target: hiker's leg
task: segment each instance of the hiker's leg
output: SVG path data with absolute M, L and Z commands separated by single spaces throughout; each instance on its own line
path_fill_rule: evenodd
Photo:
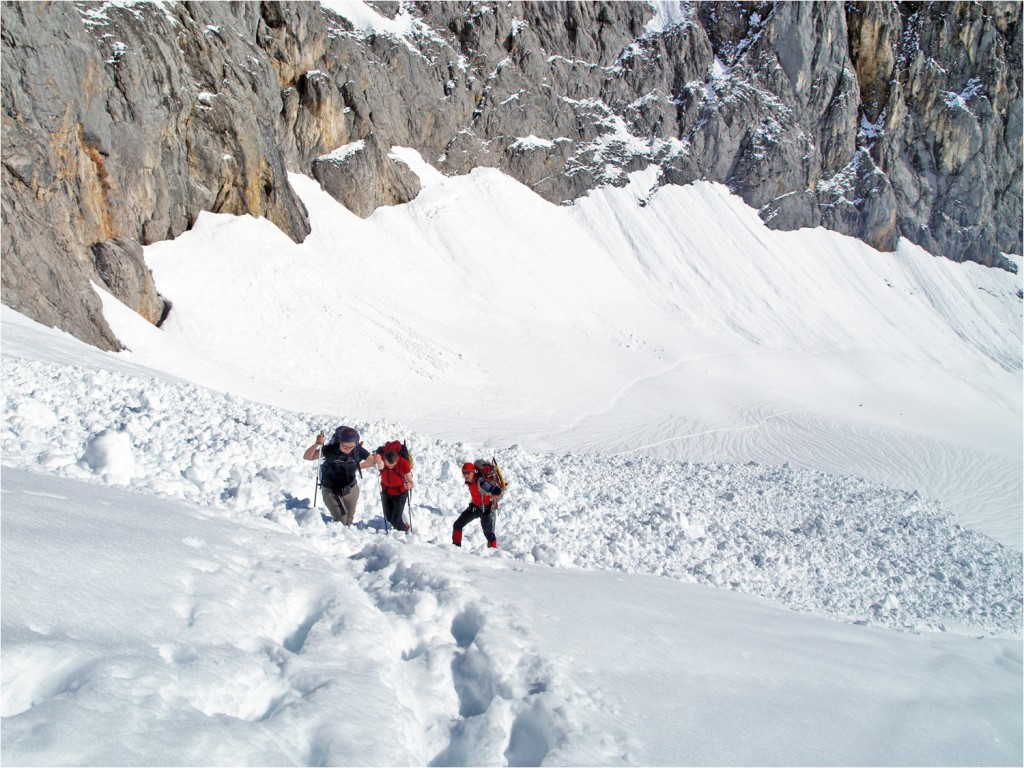
M 406 498 L 406 494 L 392 495 L 383 494 L 382 501 L 384 510 L 385 518 L 389 525 L 397 530 L 404 531 L 406 527 L 404 522 L 402 513 L 405 505 Z
M 353 524 L 359 497 L 360 490 L 358 485 L 354 485 L 348 493 L 341 497 L 344 510 L 344 517 L 343 522 L 347 527 Z
M 323 487 L 322 492 L 323 500 L 335 522 L 342 522 L 344 518 L 344 511 L 341 499 L 343 498 L 330 488 Z
M 472 504 L 465 509 L 455 521 L 453 525 L 453 543 L 461 547 L 462 535 L 462 531 L 465 525 L 477 517 L 479 513 Z
M 392 504 L 391 510 L 392 514 L 392 526 L 397 529 L 402 531 L 409 530 L 405 522 L 403 513 L 405 508 L 408 497 L 408 493 L 404 492 L 391 498 Z
M 480 518 L 481 525 L 489 547 L 493 548 L 497 548 L 496 537 L 494 530 L 494 520 L 492 511 L 489 508 Z

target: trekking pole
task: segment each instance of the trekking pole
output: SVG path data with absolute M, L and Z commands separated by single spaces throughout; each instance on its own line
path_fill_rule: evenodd
M 313 503 L 313 507 L 316 508 L 317 502 L 317 493 L 322 484 L 322 467 L 323 457 L 322 446 L 320 446 L 318 459 Z
M 408 508 L 409 524 L 408 532 L 412 534 L 413 526 L 413 514 L 412 510 L 413 502 L 412 490 L 411 487 L 408 491 Z M 412 456 L 407 446 L 408 438 L 403 441 L 403 447 L 408 455 Z

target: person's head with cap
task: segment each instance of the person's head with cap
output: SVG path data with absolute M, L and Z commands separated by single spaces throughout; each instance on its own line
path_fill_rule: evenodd
M 353 449 L 359 441 L 359 432 L 353 428 L 346 426 L 341 426 L 336 429 L 331 442 L 338 445 L 343 451 L 349 451 Z

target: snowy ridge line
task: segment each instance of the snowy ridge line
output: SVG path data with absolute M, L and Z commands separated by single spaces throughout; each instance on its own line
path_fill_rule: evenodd
M 516 446 L 495 452 L 512 487 L 496 521 L 501 554 L 528 562 L 653 574 L 750 593 L 797 609 L 848 621 L 906 629 L 1022 633 L 1022 556 L 979 532 L 963 529 L 940 505 L 909 493 L 851 478 L 785 466 L 682 463 L 645 458 L 533 454 Z M 341 419 L 274 408 L 198 387 L 89 367 L 65 366 L 4 356 L 4 428 L 1 445 L 4 466 L 25 467 L 92 482 L 120 483 L 140 491 L 261 517 L 310 535 L 328 535 L 311 503 L 315 466 L 299 457 L 318 430 Z M 467 502 L 458 469 L 464 460 L 492 454 L 471 445 L 447 443 L 403 430 L 394 423 L 353 421 L 371 450 L 390 437 L 409 437 L 416 461 L 415 542 L 449 542 L 451 521 Z M 358 523 L 365 533 L 378 528 L 377 473 L 365 472 Z M 478 529 L 467 528 L 466 551 L 482 551 L 483 538 Z

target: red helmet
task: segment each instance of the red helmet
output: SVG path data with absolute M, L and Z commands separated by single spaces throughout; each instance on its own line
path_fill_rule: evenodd
M 467 462 L 462 465 L 462 472 L 472 471 L 476 472 L 475 471 L 475 464 Z

